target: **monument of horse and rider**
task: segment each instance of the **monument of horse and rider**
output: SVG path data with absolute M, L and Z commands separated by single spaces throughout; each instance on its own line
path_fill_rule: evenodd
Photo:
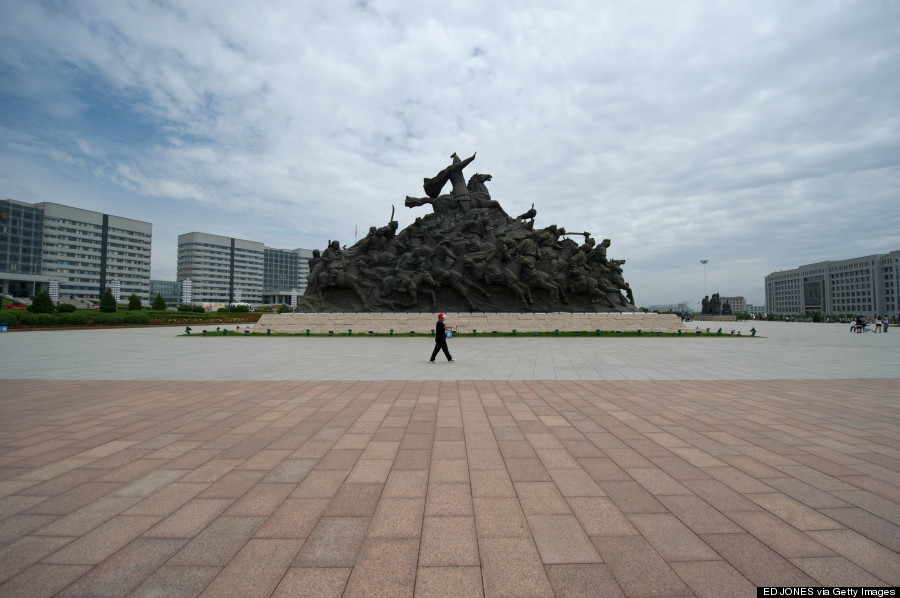
M 609 239 L 597 243 L 588 232 L 572 233 L 556 225 L 536 229 L 534 208 L 515 218 L 509 216 L 498 201 L 492 199 L 486 185 L 492 178 L 489 174 L 473 174 L 467 182 L 462 171 L 474 161 L 476 154 L 461 160 L 454 152 L 451 163 L 431 178 L 424 178 L 425 197 L 406 197 L 405 204 L 410 209 L 430 205 L 432 210 L 401 231 L 392 216 L 386 226 L 370 228 L 367 235 L 349 248 L 331 240 L 323 251 L 313 251 L 307 290 L 297 308 L 302 312 L 634 312 L 633 292 L 623 277 L 623 261 L 608 258 Z M 450 194 L 441 194 L 449 181 Z

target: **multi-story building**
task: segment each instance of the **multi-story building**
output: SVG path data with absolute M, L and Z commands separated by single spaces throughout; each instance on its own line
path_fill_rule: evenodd
M 732 313 L 747 312 L 747 304 L 743 296 L 739 296 L 725 297 L 720 297 L 721 305 L 723 306 L 728 302 Z
M 748 304 L 747 308 L 747 312 L 755 316 L 762 316 L 767 313 L 764 305 L 758 305 Z
M 1 200 L 0 205 L 0 277 L 4 292 L 19 296 L 31 297 L 38 291 L 47 290 L 51 282 L 58 283 L 59 300 L 72 299 L 97 301 L 108 288 L 116 288 L 123 299 L 135 293 L 142 301 L 148 301 L 152 231 L 152 224 L 123 217 L 105 214 L 49 202 L 29 204 L 12 200 Z
M 263 303 L 270 304 L 284 304 L 291 305 L 293 298 L 302 296 L 306 289 L 309 270 L 308 263 L 313 251 L 305 249 L 298 249 L 290 250 L 265 247 Z
M 264 273 L 264 247 L 262 243 L 197 232 L 178 235 L 178 248 L 177 281 L 191 280 L 191 302 L 198 305 L 203 303 L 224 304 L 243 302 L 259 304 L 262 300 Z
M 879 254 L 838 261 L 827 261 L 802 266 L 793 270 L 772 273 L 765 277 L 766 308 L 768 313 L 781 314 L 817 313 L 829 314 L 887 315 L 894 319 L 900 317 L 898 282 L 900 278 L 900 250 L 884 254 Z
M 308 262 L 313 252 L 305 249 L 284 250 L 267 247 L 262 243 L 197 232 L 180 235 L 178 239 L 178 259 L 177 278 L 180 283 L 190 280 L 192 304 L 228 304 L 242 302 L 253 304 L 291 303 L 293 293 L 302 296 L 305 291 L 309 271 Z
M 651 305 L 647 308 L 650 312 L 669 313 L 688 314 L 693 312 L 687 301 L 676 304 L 657 304 Z
M 149 300 L 152 304 L 158 294 L 162 297 L 168 307 L 175 307 L 181 303 L 182 285 L 176 281 L 167 281 L 150 279 L 150 296 Z

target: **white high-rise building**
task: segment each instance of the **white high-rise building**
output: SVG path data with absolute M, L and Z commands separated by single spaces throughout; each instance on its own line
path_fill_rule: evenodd
M 191 231 L 178 237 L 177 281 L 191 280 L 191 302 L 196 305 L 207 303 L 228 305 L 237 302 L 262 303 L 264 272 L 264 244 L 256 242 Z
M 0 280 L 5 291 L 18 295 L 14 290 L 27 291 L 24 296 L 33 296 L 34 291 L 47 290 L 51 282 L 58 283 L 59 300 L 74 299 L 97 301 L 107 289 L 117 287 L 122 298 L 135 294 L 145 303 L 149 297 L 152 224 L 127 218 L 49 202 L 31 204 L 3 199 L 0 206 L 0 231 L 6 243 L 0 243 Z
M 863 315 L 887 315 L 894 319 L 900 318 L 900 294 L 897 289 L 900 278 L 900 250 L 884 254 L 879 254 L 838 261 L 828 261 L 801 266 L 793 270 L 774 272 L 765 277 L 766 308 L 769 314 L 796 314 L 809 313 Z

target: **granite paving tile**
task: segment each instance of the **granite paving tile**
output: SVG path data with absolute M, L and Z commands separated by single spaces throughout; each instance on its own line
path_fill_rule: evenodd
M 167 516 L 195 497 L 210 485 L 203 483 L 176 483 L 166 485 L 122 513 L 126 515 L 154 515 Z
M 232 503 L 232 499 L 195 499 L 190 501 L 146 532 L 143 537 L 174 538 L 192 538 L 198 534 L 208 525 L 226 510 Z
M 447 483 L 433 482 L 428 484 L 425 512 L 425 516 L 473 516 L 472 495 L 470 484 L 466 483 Z
M 303 540 L 287 539 L 252 539 L 245 545 L 207 587 L 201 595 L 213 598 L 244 598 L 248 596 L 269 596 L 279 584 L 303 544 Z
M 853 530 L 824 530 L 809 532 L 810 537 L 832 550 L 892 586 L 900 586 L 900 555 L 896 552 L 890 550 Z
M 329 504 L 324 514 L 328 516 L 350 516 L 371 517 L 374 513 L 384 485 L 379 483 L 344 483 Z
M 765 494 L 746 494 L 745 496 L 782 520 L 801 530 L 842 529 L 844 526 L 820 511 L 811 508 L 781 493 L 769 493 Z
M 0 548 L 7 546 L 20 538 L 44 527 L 58 519 L 56 516 L 48 515 L 37 515 L 15 514 L 0 520 Z M 64 534 L 51 534 L 54 535 L 66 535 Z
M 579 467 L 576 469 L 548 469 L 548 472 L 562 495 L 566 497 L 575 496 L 605 496 L 604 492 L 596 482 L 582 469 Z
M 578 458 L 578 462 L 591 478 L 598 482 L 611 481 L 634 481 L 629 475 L 613 461 L 606 457 L 593 457 L 589 458 Z
M 606 495 L 625 513 L 663 513 L 667 512 L 664 506 L 652 495 L 636 482 L 632 481 L 600 482 L 599 485 Z
M 204 567 L 224 567 L 241 548 L 248 542 L 255 532 L 267 519 L 261 517 L 219 517 L 212 522 L 177 553 L 172 558 L 167 564 L 181 566 Z
M 468 463 L 466 459 L 447 459 L 435 460 L 432 455 L 429 478 L 430 482 L 437 483 L 469 483 Z
M 756 592 L 756 586 L 729 564 L 723 561 L 689 561 L 687 562 L 670 562 L 671 566 L 698 598 L 718 598 L 724 596 L 753 596 Z
M 800 557 L 833 556 L 833 552 L 811 538 L 809 534 L 799 530 L 781 519 L 767 512 L 736 512 L 728 514 L 729 518 L 781 555 L 787 558 Z
M 419 539 L 376 539 L 372 538 L 365 541 L 353 569 L 342 598 L 376 598 L 380 597 L 389 598 L 413 596 L 415 586 Z
M 412 538 L 421 537 L 425 506 L 425 499 L 421 497 L 399 497 L 391 498 L 383 495 L 377 506 L 367 531 L 367 537 L 376 538 Z
M 528 515 L 532 514 L 555 515 L 570 515 L 571 511 L 566 500 L 560 492 L 556 485 L 551 482 L 516 482 L 514 485 L 524 513 Z
M 216 458 L 204 461 L 201 465 L 197 466 L 179 480 L 186 483 L 203 482 L 212 483 L 217 481 L 240 465 L 243 461 L 236 459 L 221 459 Z
M 536 458 L 505 458 L 506 466 L 512 482 L 531 482 L 552 481 L 551 477 L 540 460 Z
M 70 543 L 56 552 L 45 558 L 43 562 L 49 564 L 98 564 L 146 531 L 160 520 L 160 516 L 130 516 L 118 515 Z
M 808 586 L 815 585 L 815 581 L 792 563 L 749 534 L 706 534 L 701 536 L 702 540 L 716 551 L 725 560 L 752 583 L 757 586 Z
M 347 484 L 356 483 L 373 483 L 384 484 L 391 470 L 393 461 L 390 459 L 364 459 L 360 458 L 346 479 Z
M 556 598 L 581 598 L 587 596 L 624 597 L 624 594 L 605 564 L 560 564 L 544 566 Z
M 677 574 L 641 536 L 604 536 L 591 538 L 595 547 L 624 593 L 629 596 L 646 596 L 653 595 L 676 596 L 687 596 L 691 593 Z
M 39 563 L 30 567 L 18 575 L 0 585 L 0 595 L 14 597 L 20 596 L 31 598 L 50 598 L 56 595 L 67 586 L 79 578 L 92 568 L 90 565 L 56 565 Z
M 57 596 L 61 598 L 72 598 L 77 597 L 92 598 L 99 596 L 127 595 L 164 563 L 188 541 L 181 539 L 140 538 L 132 542 L 107 559 L 70 585 Z
M 629 514 L 628 518 L 638 531 L 656 550 L 667 562 L 680 561 L 719 560 L 719 556 L 694 533 L 675 516 L 671 514 Z
M 824 491 L 814 487 L 798 479 L 787 477 L 775 479 L 767 479 L 766 483 L 786 495 L 805 505 L 814 509 L 841 507 L 847 507 L 852 506 L 840 498 L 837 494 Z
M 307 539 L 294 562 L 294 566 L 303 568 L 316 567 L 353 567 L 359 550 L 365 538 L 370 521 L 369 517 L 321 517 Z
M 659 500 L 669 511 L 675 515 L 696 534 L 733 533 L 741 533 L 745 530 L 696 495 L 685 496 L 681 495 L 671 495 L 669 496 L 660 496 Z
M 895 552 L 900 553 L 900 526 L 886 520 L 863 509 L 855 508 L 837 508 L 835 509 L 820 509 L 821 513 L 847 527 L 873 540 Z M 815 529 L 828 529 L 823 526 Z
M 32 496 L 53 497 L 82 485 L 103 474 L 109 470 L 83 468 L 79 468 L 62 474 L 40 483 L 33 485 L 16 493 L 23 496 Z
M 420 567 L 459 567 L 479 565 L 479 557 L 475 521 L 473 517 L 454 517 L 425 517 L 424 521 L 418 562 Z
M 281 460 L 271 468 L 263 467 L 261 463 L 254 464 L 253 467 L 246 467 L 247 463 L 249 459 L 237 467 L 238 470 L 258 469 L 265 472 L 266 474 L 262 481 L 266 483 L 276 484 L 280 483 L 289 484 L 298 484 L 304 480 L 311 472 L 318 462 L 313 459 L 287 459 Z
M 428 470 L 394 470 L 390 474 L 384 487 L 382 497 L 426 497 L 428 488 Z
M 486 598 L 502 597 L 517 598 L 524 596 L 545 597 L 553 597 L 553 590 L 535 545 L 529 538 L 479 538 L 479 548 L 481 559 L 485 592 Z
M 130 594 L 128 598 L 192 598 L 200 595 L 213 578 L 222 570 L 218 567 L 195 567 L 163 565 L 147 578 Z
M 431 451 L 427 449 L 410 449 L 408 450 L 402 449 L 398 451 L 393 463 L 392 470 L 425 470 L 429 469 L 431 462 Z
M 480 598 L 484 597 L 481 570 L 479 566 L 447 567 L 425 567 L 420 565 L 417 571 L 415 591 L 415 598 L 428 598 L 461 597 Z
M 588 536 L 601 536 L 638 535 L 637 531 L 626 516 L 610 499 L 603 497 L 571 497 L 566 500 Z
M 351 572 L 351 568 L 308 568 L 290 567 L 272 595 L 272 598 L 292 598 L 300 595 L 306 598 L 340 598 L 343 593 Z
M 261 483 L 250 488 L 241 498 L 236 500 L 224 514 L 226 516 L 242 516 L 246 517 L 259 516 L 269 516 L 288 498 L 297 486 L 291 483 L 282 484 L 276 483 Z
M 580 563 L 594 563 L 601 562 L 599 555 L 574 515 L 546 515 L 528 514 L 527 519 L 543 563 L 547 564 Z
M 256 470 L 248 470 L 244 471 L 231 471 L 223 476 L 196 496 L 199 498 L 227 498 L 236 499 L 241 497 L 265 476 L 267 472 Z
M 30 566 L 40 561 L 47 556 L 55 552 L 60 548 L 72 541 L 72 537 L 30 536 L 25 536 L 0 549 L 0 584 L 14 576 Z
M 475 497 L 473 500 L 476 526 L 479 538 L 490 537 L 529 537 L 531 533 L 521 505 L 515 497 Z
M 797 558 L 791 559 L 791 562 L 823 586 L 837 587 L 842 586 L 859 586 L 868 587 L 881 585 L 885 582 L 842 557 L 819 557 Z
M 308 473 L 294 490 L 290 498 L 333 498 L 343 483 L 349 473 L 349 469 L 345 470 L 313 470 Z
M 67 515 L 91 503 L 120 489 L 125 484 L 108 482 L 87 482 L 69 490 L 42 500 L 20 512 L 28 514 L 44 514 Z

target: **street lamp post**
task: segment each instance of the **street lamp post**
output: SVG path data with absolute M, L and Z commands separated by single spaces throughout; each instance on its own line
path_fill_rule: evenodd
M 703 265 L 704 269 L 704 296 L 707 296 L 707 279 L 706 266 L 709 260 L 707 259 L 701 259 L 700 262 Z

